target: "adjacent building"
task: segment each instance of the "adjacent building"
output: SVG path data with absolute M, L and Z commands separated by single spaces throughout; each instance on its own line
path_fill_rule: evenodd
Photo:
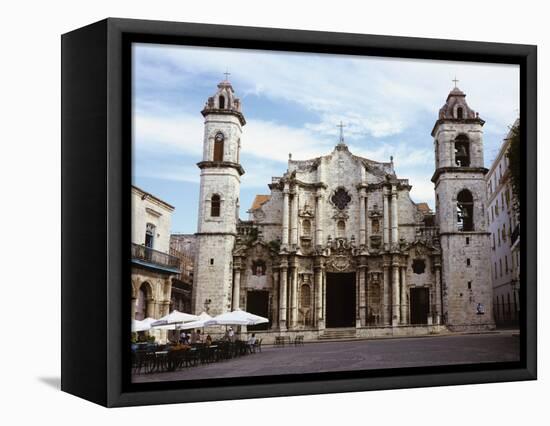
M 322 338 L 326 336 L 367 336 L 381 334 L 407 335 L 437 331 L 445 326 L 453 330 L 476 330 L 494 328 L 490 262 L 490 234 L 485 214 L 487 207 L 483 153 L 483 120 L 466 103 L 464 93 L 455 87 L 440 110 L 433 129 L 435 160 L 433 180 L 436 197 L 435 215 L 426 204 L 411 201 L 409 180 L 396 176 L 393 161 L 376 161 L 352 154 L 342 133 L 332 152 L 307 160 L 288 160 L 287 169 L 268 183 L 270 193 L 258 195 L 248 212 L 249 221 L 239 220 L 240 178 L 246 172 L 240 162 L 241 137 L 246 121 L 231 83 L 223 80 L 202 111 L 205 121 L 202 161 L 197 164 L 201 171 L 198 223 L 192 299 L 194 314 L 207 309 L 212 316 L 238 307 L 269 318 L 266 332 L 274 334 L 302 333 L 308 338 Z
M 191 300 L 194 269 L 195 245 L 195 234 L 172 234 L 170 237 L 170 254 L 179 259 L 180 269 L 180 273 L 176 275 L 172 278 L 172 289 L 170 305 L 170 311 L 176 310 L 188 313 L 193 311 Z
M 170 255 L 170 233 L 172 216 L 174 207 L 155 196 L 133 185 L 131 192 L 132 208 L 132 235 L 131 250 L 132 272 L 131 278 L 132 292 L 132 318 L 139 320 L 149 317 L 159 318 L 169 313 L 171 297 L 172 277 L 180 273 L 179 261 L 177 257 Z
M 491 275 L 493 290 L 493 301 L 495 320 L 499 325 L 517 325 L 519 318 L 519 267 L 520 263 L 519 242 L 519 216 L 515 210 L 510 174 L 508 154 L 512 129 L 503 141 L 498 154 L 493 163 L 486 178 L 488 201 L 487 219 L 491 236 Z M 514 127 L 519 125 L 519 121 L 515 121 Z

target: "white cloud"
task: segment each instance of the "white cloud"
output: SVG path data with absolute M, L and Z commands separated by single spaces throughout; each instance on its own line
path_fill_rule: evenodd
M 185 114 L 168 115 L 166 116 L 148 115 L 141 113 L 134 114 L 134 125 L 133 134 L 135 137 L 134 142 L 138 149 L 154 152 L 183 152 L 200 156 L 202 154 L 204 129 L 202 119 Z
M 149 64 L 167 64 L 178 73 L 200 78 L 202 84 L 206 75 L 216 80 L 226 66 L 232 71 L 231 78 L 238 95 L 242 96 L 246 115 L 246 96 L 250 94 L 259 95 L 275 100 L 289 102 L 319 114 L 320 122 L 308 124 L 309 128 L 330 135 L 334 134 L 334 127 L 341 119 L 347 122 L 350 138 L 364 134 L 379 137 L 402 133 L 418 119 L 421 113 L 430 112 L 436 118 L 438 110 L 452 86 L 451 79 L 456 75 L 460 78 L 459 86 L 467 93 L 470 106 L 479 111 L 481 116 L 498 127 L 505 127 L 514 121 L 519 100 L 519 72 L 516 66 L 441 61 L 371 58 L 340 55 L 328 55 L 229 49 L 166 46 L 143 46 L 138 49 Z

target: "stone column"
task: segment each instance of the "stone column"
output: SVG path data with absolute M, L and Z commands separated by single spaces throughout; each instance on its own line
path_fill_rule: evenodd
M 315 223 L 316 230 L 315 233 L 315 246 L 319 246 L 323 244 L 323 231 L 322 227 L 323 207 L 323 194 L 322 189 L 317 189 L 316 200 Z
M 359 193 L 360 211 L 360 218 L 359 223 L 360 227 L 359 234 L 359 246 L 366 245 L 366 192 L 365 188 L 361 188 Z
M 131 319 L 134 320 L 135 318 L 137 303 L 137 298 L 132 296 L 131 303 Z
M 391 301 L 390 299 L 391 289 L 390 263 L 385 261 L 384 260 L 383 269 L 383 280 L 382 303 L 382 320 L 384 325 L 391 325 Z
M 290 224 L 290 243 L 292 246 L 296 246 L 298 242 L 298 197 L 296 189 L 295 189 L 292 196 L 291 201 Z
M 272 274 L 272 315 L 271 328 L 273 329 L 277 327 L 278 325 L 279 301 L 279 272 L 278 268 L 274 267 Z
M 367 272 L 366 259 L 362 258 L 358 271 L 358 282 L 359 290 L 358 294 L 359 298 L 359 326 L 367 326 L 367 312 L 368 300 L 367 302 L 366 276 Z
M 281 260 L 280 273 L 280 280 L 279 315 L 279 329 L 284 332 L 287 328 L 287 291 L 287 283 L 288 267 L 288 263 L 286 259 Z
M 395 260 L 392 264 L 392 322 L 392 326 L 394 327 L 398 326 L 400 321 L 399 286 L 399 265 Z
M 441 304 L 441 285 L 442 287 L 441 278 L 441 265 L 437 259 L 434 264 L 435 270 L 435 324 L 437 325 L 441 324 L 441 311 L 442 313 Z
M 297 300 L 298 269 L 295 257 L 292 261 L 290 266 L 291 270 L 291 309 L 290 324 L 290 328 L 295 328 L 297 325 L 297 315 L 298 311 Z
M 358 270 L 355 275 L 355 284 L 356 290 L 355 288 L 356 304 L 355 310 L 356 318 L 356 328 L 361 326 L 360 318 L 361 304 L 361 298 L 360 289 L 359 278 L 360 274 L 359 270 Z
M 232 302 L 232 310 L 235 310 L 239 308 L 240 300 L 240 286 L 241 278 L 240 261 L 235 260 L 234 267 L 233 289 Z
M 146 312 L 145 317 L 158 318 L 156 310 L 156 303 L 153 298 L 148 298 L 146 301 Z
M 323 283 L 322 285 L 323 277 L 323 261 L 320 257 L 315 260 L 314 273 L 315 295 L 315 323 L 318 329 L 324 329 L 323 304 Z
M 391 245 L 392 249 L 397 250 L 399 241 L 398 240 L 398 220 L 397 189 L 393 185 L 391 195 Z
M 390 223 L 389 211 L 388 192 L 388 188 L 384 186 L 383 191 L 383 247 L 385 251 L 388 251 L 390 247 L 390 240 L 389 242 L 390 237 L 389 233 Z
M 289 192 L 288 185 L 289 184 L 285 183 L 283 194 L 283 202 L 282 235 L 282 246 L 284 247 L 288 246 L 289 240 Z
M 407 292 L 406 279 L 407 267 L 401 267 L 401 278 L 400 305 L 401 309 L 400 310 L 400 314 L 401 324 L 408 324 L 407 307 Z
M 323 328 L 327 327 L 326 326 L 326 272 L 324 268 L 322 271 L 322 304 L 323 308 L 322 308 Z

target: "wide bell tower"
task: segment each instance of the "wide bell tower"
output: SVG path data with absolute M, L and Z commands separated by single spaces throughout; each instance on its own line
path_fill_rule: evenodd
M 444 322 L 451 330 L 485 329 L 494 327 L 492 308 L 491 264 L 490 259 L 490 235 L 486 218 L 487 201 L 485 175 L 488 170 L 484 167 L 483 148 L 483 130 L 484 120 L 466 104 L 466 95 L 455 84 L 455 88 L 449 93 L 431 133 L 434 139 L 435 161 L 435 172 L 431 180 L 435 183 L 436 206 L 436 219 L 439 227 L 442 256 L 442 301 Z
M 246 122 L 241 110 L 240 100 L 236 97 L 231 83 L 226 79 L 218 84 L 218 89 L 214 96 L 208 98 L 204 108 L 201 112 L 204 118 L 203 158 L 197 165 L 201 170 L 196 252 L 193 289 L 193 308 L 196 315 L 206 310 L 212 316 L 231 310 L 232 302 L 232 255 L 236 239 L 239 203 L 240 177 L 245 173 L 240 163 L 240 141 L 242 129 Z

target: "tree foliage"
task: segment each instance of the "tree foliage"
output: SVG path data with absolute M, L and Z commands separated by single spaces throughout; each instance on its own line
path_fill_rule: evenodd
M 512 186 L 514 208 L 519 214 L 519 206 L 521 191 L 521 157 L 520 134 L 520 125 L 518 124 L 511 128 L 510 135 L 510 143 L 506 155 L 509 161 L 510 178 Z

